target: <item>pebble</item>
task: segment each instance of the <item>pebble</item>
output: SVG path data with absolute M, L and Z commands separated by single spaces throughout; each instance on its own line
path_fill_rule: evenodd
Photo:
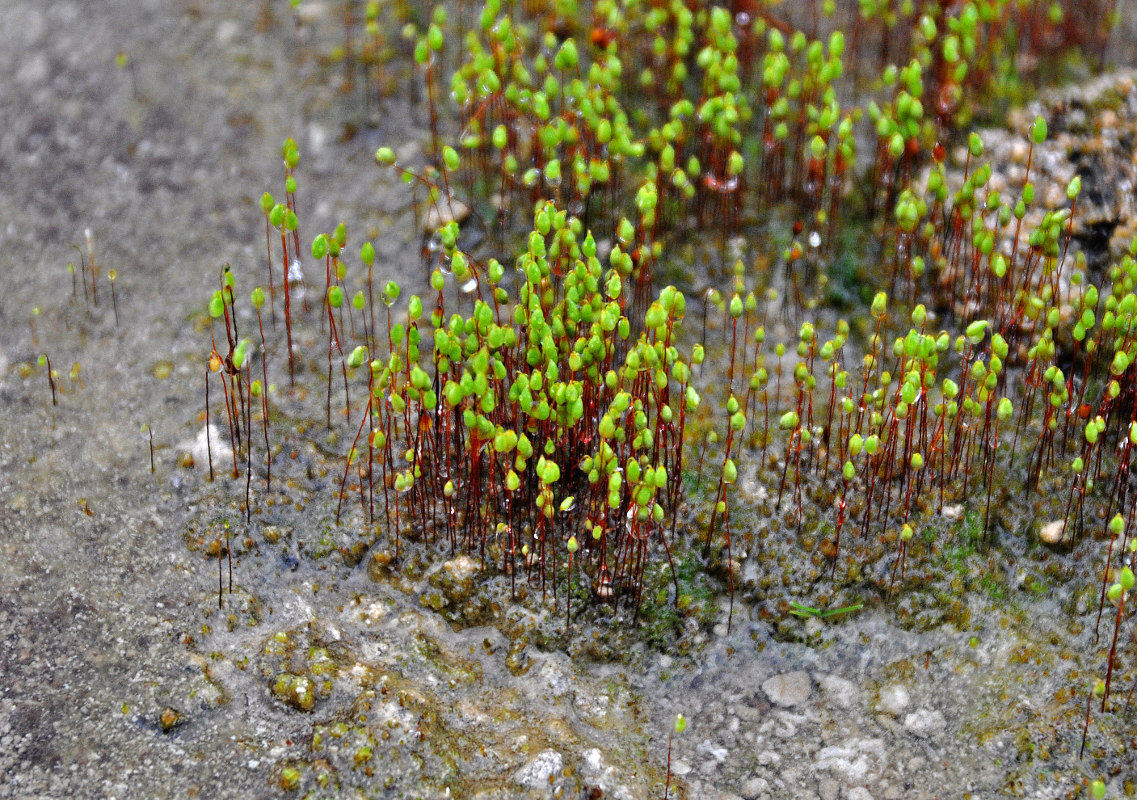
M 762 683 L 762 689 L 773 704 L 784 707 L 791 707 L 802 703 L 808 699 L 812 690 L 810 675 L 803 671 L 794 671 L 774 676 Z
M 235 39 L 241 32 L 241 26 L 239 22 L 230 19 L 228 20 L 223 20 L 219 25 L 217 29 L 216 36 L 219 43 L 226 44 Z
M 905 717 L 904 724 L 905 729 L 919 738 L 930 738 L 942 732 L 946 727 L 946 719 L 940 711 L 928 709 L 918 709 L 914 712 L 909 714 Z
M 851 708 L 858 693 L 857 687 L 850 681 L 835 675 L 820 674 L 815 677 L 825 694 L 828 702 L 835 707 L 847 710 Z
M 850 781 L 861 781 L 868 772 L 869 765 L 867 755 L 859 753 L 851 746 L 829 746 L 819 751 L 815 767 L 816 771 L 830 769 L 842 775 Z
M 718 763 L 723 763 L 729 754 L 729 751 L 724 747 L 718 744 L 714 744 L 708 740 L 704 740 L 697 748 L 696 752 L 702 755 L 709 755 L 715 759 Z
M 962 504 L 956 504 L 952 505 L 945 505 L 941 511 L 941 515 L 946 519 L 954 521 L 961 519 L 963 515 L 963 508 Z
M 424 229 L 431 234 L 452 221 L 463 222 L 470 214 L 470 206 L 452 197 L 449 203 L 442 201 L 431 205 L 425 216 Z
M 745 800 L 762 800 L 770 796 L 770 789 L 769 782 L 764 778 L 756 777 L 747 780 L 743 785 L 742 790 L 742 795 Z
M 757 760 L 760 765 L 767 766 L 776 764 L 781 760 L 781 756 L 777 752 L 769 750 L 758 753 Z
M 897 684 L 893 684 L 881 690 L 878 708 L 882 711 L 898 716 L 906 709 L 910 702 L 910 695 L 908 691 L 904 686 Z
M 550 749 L 538 754 L 535 759 L 516 771 L 513 777 L 514 782 L 532 789 L 548 789 L 551 778 L 560 773 L 563 767 L 563 756 L 557 751 Z
M 1061 541 L 1064 531 L 1065 520 L 1054 520 L 1042 526 L 1039 532 L 1039 539 L 1044 543 L 1053 545 Z
M 838 800 L 840 787 L 837 781 L 831 778 L 825 778 L 818 783 L 818 793 L 821 800 Z

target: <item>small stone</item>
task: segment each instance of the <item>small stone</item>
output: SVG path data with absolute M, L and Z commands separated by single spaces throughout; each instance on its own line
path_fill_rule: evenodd
M 946 727 L 946 719 L 939 710 L 919 709 L 905 717 L 904 724 L 905 729 L 919 738 L 930 738 L 942 732 Z
M 881 690 L 878 709 L 882 711 L 897 716 L 905 710 L 910 702 L 910 695 L 908 691 L 904 686 L 897 684 L 893 684 Z
M 1065 522 L 1064 520 L 1055 520 L 1042 526 L 1039 532 L 1039 539 L 1043 542 L 1051 545 L 1058 544 L 1063 537 Z
M 382 581 L 393 561 L 393 554 L 389 551 L 375 551 L 372 555 L 367 564 L 367 572 L 370 579 L 377 583 Z
M 1066 201 L 1064 186 L 1061 186 L 1056 183 L 1050 183 L 1043 192 L 1042 200 L 1044 208 L 1048 210 L 1054 210 L 1064 205 Z
M 696 747 L 696 752 L 702 755 L 709 755 L 719 763 L 724 762 L 730 752 L 724 747 L 718 744 L 714 744 L 709 740 L 705 740 Z
M 432 204 L 425 215 L 424 228 L 428 233 L 433 233 L 452 221 L 461 223 L 470 215 L 470 206 L 456 199 L 451 198 L 449 202 L 442 201 Z
M 941 514 L 944 518 L 952 521 L 956 521 L 962 518 L 963 514 L 963 508 L 962 504 L 955 504 L 953 505 L 946 505 L 941 509 Z
M 514 782 L 532 789 L 547 790 L 551 779 L 560 773 L 563 767 L 563 757 L 559 752 L 550 749 L 540 752 L 535 759 L 516 771 L 513 777 Z
M 863 780 L 869 769 L 868 756 L 850 744 L 823 747 L 818 753 L 814 767 L 815 771 L 830 769 L 842 775 L 849 781 L 858 781 Z
M 812 689 L 810 676 L 805 671 L 794 671 L 775 676 L 763 682 L 762 689 L 773 704 L 784 707 L 790 707 L 800 704 L 809 698 Z
M 818 785 L 818 794 L 822 800 L 838 800 L 840 787 L 836 780 L 829 778 L 825 778 L 820 781 Z
M 846 790 L 845 795 L 845 800 L 873 800 L 873 797 L 869 791 L 863 787 L 853 787 Z
M 461 555 L 444 563 L 441 568 L 430 577 L 430 584 L 441 591 L 448 601 L 457 602 L 467 599 L 473 592 L 476 587 L 474 579 L 479 571 L 478 562 L 466 555 Z
M 237 37 L 241 31 L 241 25 L 235 20 L 228 19 L 222 21 L 218 26 L 216 36 L 219 43 L 223 44 L 227 44 Z
M 759 777 L 755 777 L 746 781 L 742 788 L 742 795 L 745 800 L 762 800 L 770 796 L 770 788 L 769 783 L 766 779 Z
M 162 711 L 159 718 L 160 727 L 164 733 L 169 733 L 179 724 L 181 717 L 180 713 L 168 705 Z
M 815 676 L 825 694 L 827 700 L 836 707 L 846 710 L 851 708 L 858 692 L 857 687 L 851 682 L 835 675 L 826 674 Z

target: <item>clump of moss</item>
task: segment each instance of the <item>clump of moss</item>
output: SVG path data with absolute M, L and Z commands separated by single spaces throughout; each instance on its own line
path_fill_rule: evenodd
M 345 224 L 313 237 L 310 263 L 325 276 L 318 314 L 327 336 L 318 360 L 326 383 L 324 426 L 339 431 L 331 409 L 339 391 L 352 426 L 325 441 L 345 444 L 335 519 L 351 521 L 360 539 L 346 545 L 330 531 L 308 551 L 362 557 L 367 545 L 382 541 L 368 568 L 400 570 L 409 592 L 424 573 L 432 576 L 422 601 L 458 620 L 484 617 L 462 577 L 429 569 L 406 541 L 435 543 L 509 582 L 511 596 L 542 594 L 566 620 L 621 606 L 660 642 L 691 621 L 698 630 L 715 616 L 714 593 L 740 584 L 765 615 L 784 614 L 795 591 L 845 607 L 901 595 L 899 614 L 924 627 L 952 615 L 931 587 L 942 577 L 996 598 L 1007 594 L 1006 581 L 972 557 L 1001 537 L 1039 536 L 1047 547 L 1074 549 L 1089 531 L 1110 539 L 1108 554 L 1095 570 L 1100 609 L 1117 608 L 1099 698 L 1105 709 L 1124 625 L 1134 559 L 1129 481 L 1137 437 L 1137 241 L 1106 265 L 1089 264 L 1072 232 L 1083 200 L 1081 177 L 1036 188 L 1033 157 L 1049 136 L 1042 115 L 1021 131 L 1026 163 L 1013 186 L 997 174 L 971 121 L 1016 64 L 1037 57 L 1050 38 L 1088 49 L 1104 46 L 1100 33 L 1075 36 L 1064 4 L 1003 2 L 825 5 L 822 13 L 758 8 L 752 16 L 669 1 L 645 10 L 626 2 L 502 4 L 489 0 L 462 37 L 442 7 L 406 29 L 430 127 L 428 164 L 403 164 L 384 146 L 375 159 L 411 186 L 423 228 L 430 286 L 405 300 L 398 283 L 373 286 L 374 247 L 364 242 L 354 258 Z M 236 476 L 244 453 L 246 515 L 251 514 L 253 417 L 270 413 L 252 389 L 251 344 L 237 334 L 235 276 L 226 268 L 208 307 L 215 326 L 209 372 L 220 380 Z M 304 283 L 296 195 L 298 148 L 284 144 L 285 201 L 262 198 L 270 273 L 278 251 L 291 384 L 295 377 L 291 289 Z M 968 539 L 949 541 L 936 515 L 956 507 L 967 509 Z M 1003 509 L 1020 488 L 1031 494 L 1029 514 Z M 709 263 L 676 267 L 674 253 L 688 247 Z M 487 233 L 479 249 L 462 231 L 477 226 Z M 378 48 L 375 10 L 363 47 Z M 272 284 L 254 306 L 279 304 Z M 712 242 L 691 245 L 692 228 Z

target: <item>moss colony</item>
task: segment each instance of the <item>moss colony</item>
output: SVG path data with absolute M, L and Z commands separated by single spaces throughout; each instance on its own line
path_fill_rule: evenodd
M 378 148 L 376 165 L 404 179 L 424 235 L 420 295 L 373 282 L 374 246 L 350 239 L 346 226 L 301 239 L 297 199 L 301 152 L 291 139 L 283 145 L 284 194 L 263 196 L 267 289 L 248 291 L 226 267 L 212 301 L 211 409 L 234 455 L 221 469 L 244 474 L 245 514 L 274 491 L 273 457 L 304 439 L 270 403 L 269 379 L 298 384 L 313 371 L 325 377 L 324 434 L 307 436 L 340 460 L 327 500 L 336 507 L 324 548 L 377 570 L 423 570 L 423 547 L 467 555 L 462 579 L 441 572 L 434 604 L 459 623 L 477 620 L 476 574 L 519 597 L 538 593 L 562 615 L 568 633 L 580 618 L 641 617 L 649 638 L 662 642 L 715 619 L 714 595 L 739 596 L 768 620 L 855 612 L 861 603 L 892 602 L 913 625 L 959 618 L 965 591 L 1006 592 L 1005 564 L 1024 558 L 1035 587 L 1079 579 L 1097 607 L 1101 673 L 1075 692 L 1097 711 L 1125 706 L 1136 663 L 1131 632 L 1135 501 L 1130 470 L 1137 446 L 1137 251 L 1128 201 L 1111 188 L 1130 173 L 1137 93 L 1129 76 L 1102 79 L 1077 101 L 1059 96 L 1011 118 L 1013 133 L 994 144 L 972 126 L 1053 76 L 1081 74 L 1103 54 L 1112 24 L 1107 8 L 1052 2 L 786 4 L 739 0 L 729 8 L 678 1 L 492 0 L 479 7 L 367 3 L 328 62 L 371 107 L 396 83 L 413 79 L 430 136 L 421 149 Z

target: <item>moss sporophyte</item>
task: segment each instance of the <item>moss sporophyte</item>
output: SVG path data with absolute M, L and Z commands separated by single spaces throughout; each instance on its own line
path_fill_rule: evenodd
M 371 243 L 349 247 L 346 223 L 310 241 L 313 270 L 323 261 L 319 370 L 326 383 L 325 427 L 340 430 L 331 405 L 340 385 L 352 436 L 338 484 L 336 518 L 404 557 L 404 537 L 441 541 L 559 604 L 564 595 L 567 628 L 583 607 L 622 606 L 638 616 L 653 567 L 666 563 L 677 608 L 681 594 L 675 560 L 697 559 L 733 596 L 746 559 L 768 571 L 786 546 L 805 563 L 804 588 L 837 602 L 786 605 L 787 614 L 839 618 L 897 592 L 944 557 L 940 511 L 965 507 L 987 543 L 1021 533 L 1005 508 L 1013 491 L 1028 491 L 1038 516 L 1062 521 L 1053 548 L 1078 548 L 1090 534 L 1109 537 L 1110 547 L 1095 569 L 1101 609 L 1117 607 L 1099 697 L 1105 710 L 1115 667 L 1131 658 L 1132 643 L 1118 632 L 1132 619 L 1133 499 L 1129 474 L 1137 438 L 1137 241 L 1087 259 L 1089 239 L 1080 225 L 1082 179 L 1036 188 L 1039 156 L 1062 121 L 1038 116 L 1020 132 L 1025 164 L 1009 179 L 986 157 L 983 137 L 968 126 L 1020 65 L 1047 60 L 1035 31 L 1092 56 L 1109 31 L 1073 31 L 1042 2 L 808 4 L 803 10 L 748 3 L 738 12 L 677 2 L 505 3 L 489 0 L 464 33 L 441 5 L 421 21 L 402 8 L 375 10 L 355 57 L 377 67 L 370 26 L 388 13 L 409 41 L 431 131 L 426 164 L 403 163 L 392 147 L 379 147 L 374 159 L 413 188 L 416 216 L 427 230 L 427 287 L 405 298 L 400 284 L 373 285 L 377 254 Z M 270 289 L 252 291 L 262 358 L 259 381 L 247 374 L 254 347 L 237 332 L 235 277 L 227 267 L 211 300 L 210 372 L 221 384 L 235 476 L 246 458 L 245 512 L 252 505 L 252 420 L 258 404 L 271 482 L 267 352 L 261 309 L 282 304 L 290 385 L 301 384 L 313 361 L 298 358 L 293 326 L 312 324 L 291 293 L 306 283 L 296 194 L 299 147 L 284 143 L 284 199 L 261 196 Z M 750 599 L 774 596 L 774 576 L 761 574 Z M 479 246 L 465 242 L 463 225 L 489 232 Z

